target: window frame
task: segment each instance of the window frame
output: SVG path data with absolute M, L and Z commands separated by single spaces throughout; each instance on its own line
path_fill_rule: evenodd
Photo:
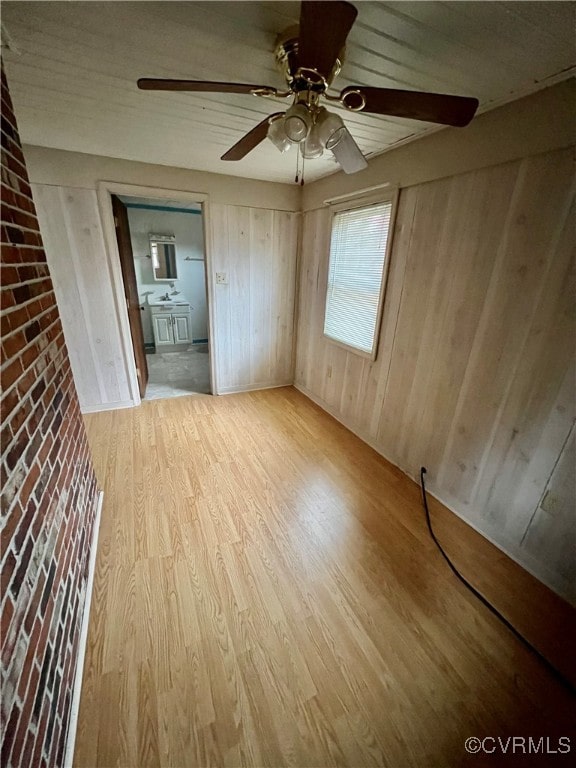
M 360 357 L 374 362 L 377 358 L 385 299 L 395 228 L 399 189 L 395 187 L 370 194 L 353 197 L 341 202 L 329 203 L 330 219 L 327 262 L 322 321 L 322 335 L 326 341 Z M 325 333 L 326 315 L 328 298 L 332 235 L 335 216 L 344 211 L 352 211 L 359 208 L 366 208 L 387 202 L 391 203 L 390 221 L 385 253 L 376 317 L 373 343 L 371 352 L 367 352 L 330 336 Z

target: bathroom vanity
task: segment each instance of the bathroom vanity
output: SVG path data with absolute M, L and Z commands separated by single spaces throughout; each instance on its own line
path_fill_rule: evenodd
M 191 322 L 191 305 L 184 302 L 163 302 L 150 303 L 154 339 L 156 348 L 192 343 Z

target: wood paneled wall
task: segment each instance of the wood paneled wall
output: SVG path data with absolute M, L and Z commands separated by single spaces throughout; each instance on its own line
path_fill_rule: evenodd
M 218 393 L 293 383 L 293 340 L 295 286 L 299 214 L 283 211 L 215 204 L 210 207 L 207 267 L 211 269 L 209 287 L 213 316 L 212 352 Z M 108 258 L 97 194 L 95 190 L 35 184 L 33 190 L 47 253 L 80 402 L 84 412 L 133 405 L 128 368 L 133 363 L 122 339 L 120 315 L 125 310 L 116 300 L 112 285 L 115 278 Z M 215 284 L 215 272 L 225 272 L 227 284 Z
M 67 345 L 80 404 L 83 411 L 131 406 L 132 397 L 127 370 L 126 356 L 119 328 L 118 317 L 107 256 L 97 197 L 95 190 L 34 184 L 32 188 Z
M 331 344 L 322 334 L 329 241 L 329 211 L 324 208 L 305 213 L 300 283 L 296 385 L 410 475 L 416 476 L 421 465 L 427 466 L 430 490 L 462 517 L 562 595 L 576 601 L 576 522 L 573 473 L 574 377 L 574 188 L 571 150 L 561 150 L 401 190 L 378 356 L 374 363 Z
M 293 383 L 293 338 L 299 213 L 224 205 L 212 205 L 210 211 L 210 242 L 212 274 L 225 273 L 227 282 L 213 285 L 214 351 L 218 361 L 218 386 L 220 393 Z

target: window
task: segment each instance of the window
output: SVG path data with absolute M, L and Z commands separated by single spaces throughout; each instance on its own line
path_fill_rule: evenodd
M 332 224 L 324 329 L 324 336 L 375 360 L 383 299 L 394 207 L 394 199 L 380 200 L 371 204 L 362 203 L 354 207 L 341 205 L 334 209 Z

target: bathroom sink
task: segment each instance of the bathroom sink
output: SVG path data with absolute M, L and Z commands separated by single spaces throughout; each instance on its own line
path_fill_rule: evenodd
M 188 306 L 188 302 L 180 301 L 181 302 L 175 301 L 157 301 L 155 302 L 150 302 L 150 306 L 155 307 L 165 307 L 184 306 Z

